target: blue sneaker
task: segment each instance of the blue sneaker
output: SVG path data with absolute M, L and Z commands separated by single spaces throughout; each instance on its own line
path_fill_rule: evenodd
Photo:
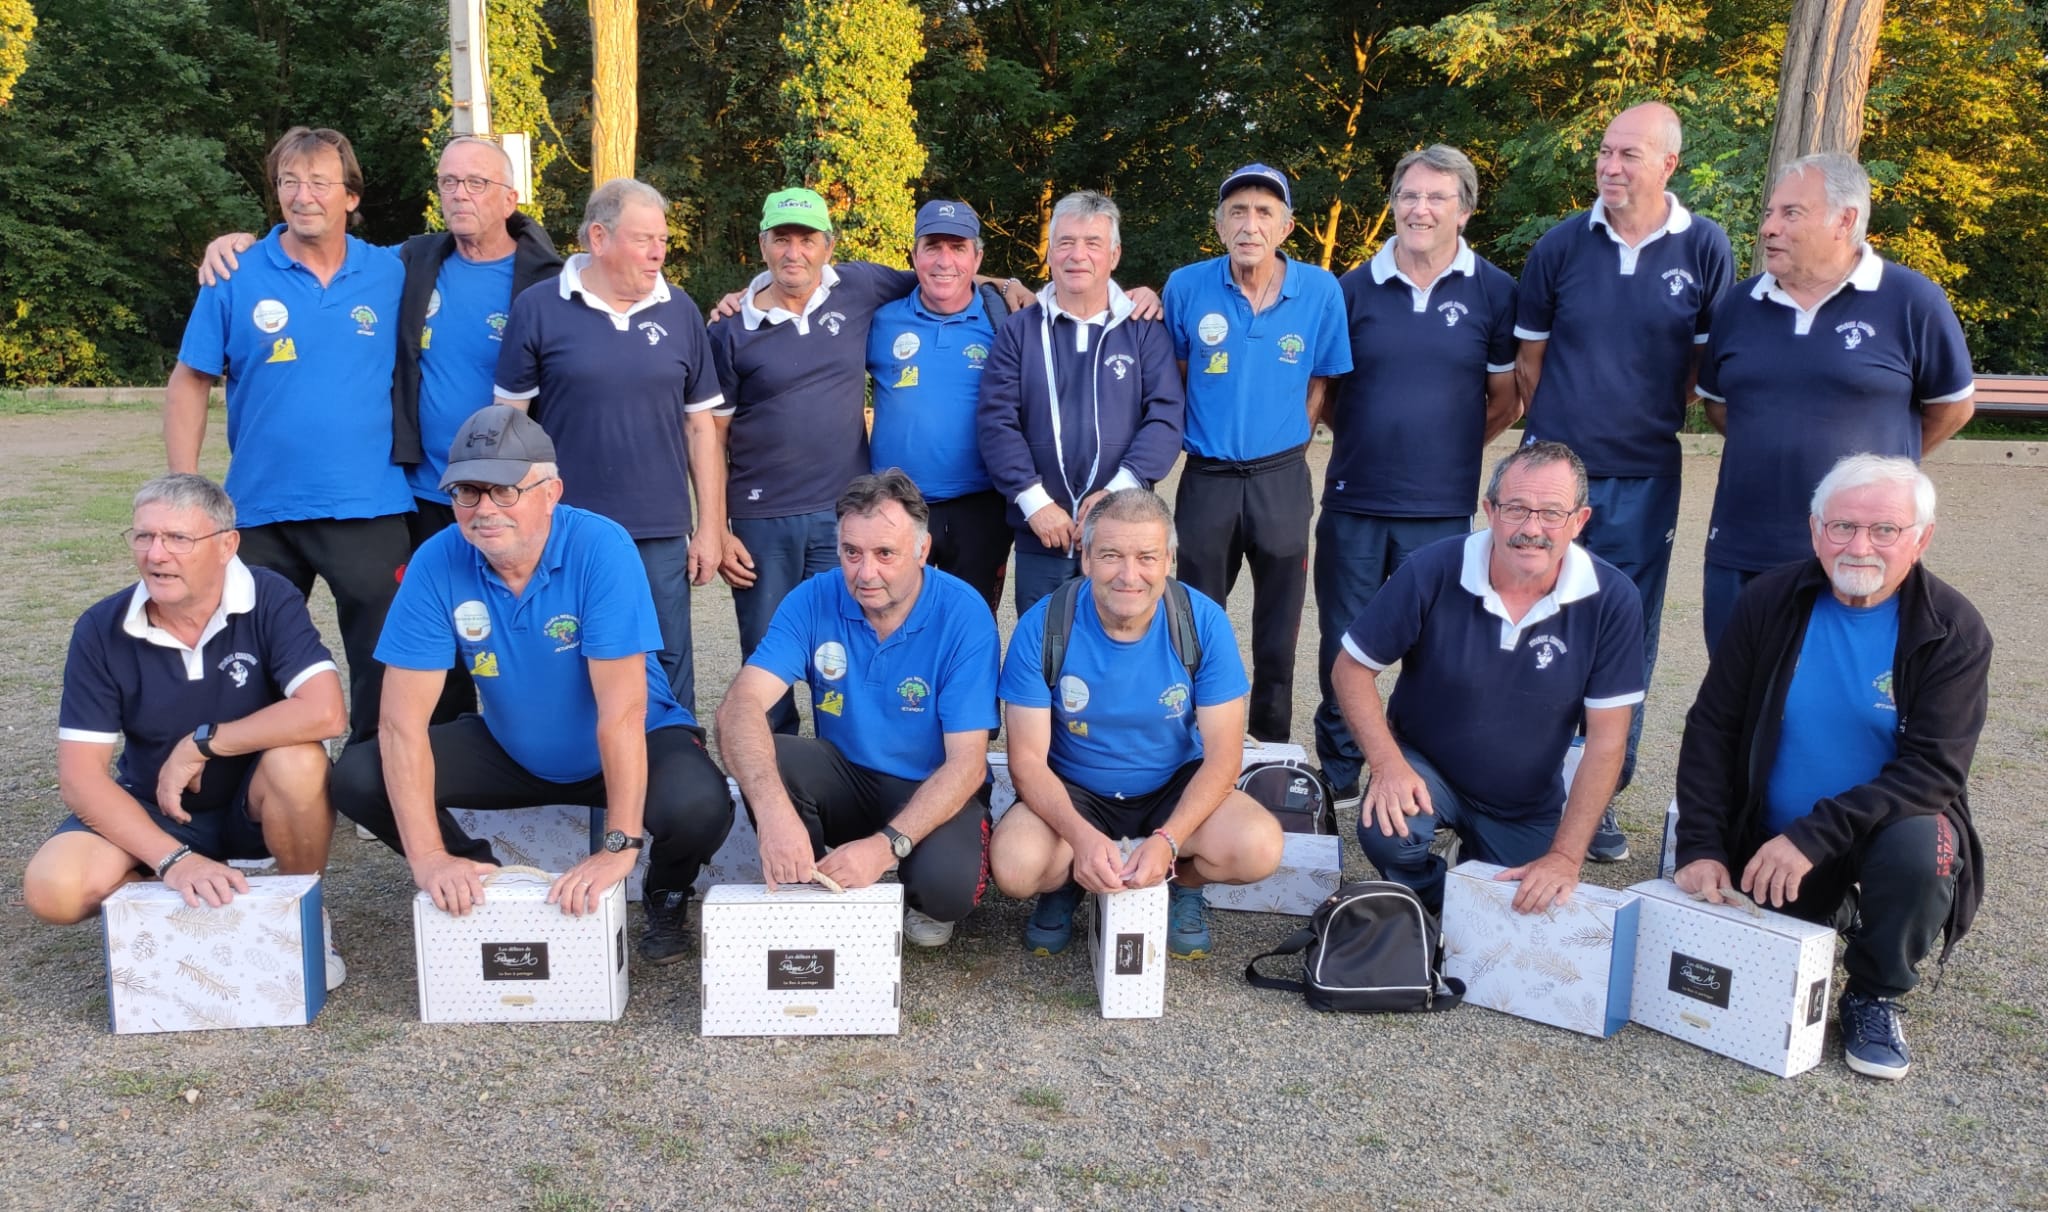
M 1895 1081 L 1905 1076 L 1910 1068 L 1910 1057 L 1900 1023 L 1901 1008 L 1894 999 L 1866 995 L 1850 990 L 1844 993 L 1839 1004 L 1840 1026 L 1846 1064 L 1853 1070 L 1864 1075 Z
M 1070 882 L 1060 889 L 1039 895 L 1033 914 L 1024 928 L 1024 942 L 1028 951 L 1041 956 L 1052 956 L 1064 951 L 1071 943 L 1074 931 L 1074 914 L 1083 894 L 1078 884 Z
M 1170 957 L 1185 960 L 1201 960 L 1209 955 L 1212 943 L 1207 917 L 1208 904 L 1201 888 L 1170 884 L 1168 947 Z
M 1611 864 L 1625 861 L 1631 856 L 1627 840 L 1620 828 L 1611 804 L 1604 813 L 1589 846 L 1587 857 L 1594 862 Z

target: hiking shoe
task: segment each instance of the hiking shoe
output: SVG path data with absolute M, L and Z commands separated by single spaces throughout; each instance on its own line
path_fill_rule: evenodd
M 1074 929 L 1074 914 L 1083 894 L 1078 884 L 1070 882 L 1061 888 L 1038 896 L 1033 913 L 1024 930 L 1024 943 L 1028 951 L 1041 956 L 1055 955 L 1065 950 L 1072 941 Z
M 1337 813 L 1355 812 L 1359 810 L 1362 804 L 1362 787 L 1359 780 L 1354 779 L 1341 786 L 1333 786 L 1333 808 Z
M 1208 904 L 1200 888 L 1171 884 L 1169 890 L 1168 952 L 1173 959 L 1198 960 L 1207 958 L 1213 945 L 1207 921 Z
M 1587 857 L 1594 862 L 1607 864 L 1623 862 L 1630 857 L 1630 851 L 1627 840 L 1619 826 L 1611 804 L 1604 813 L 1588 848 Z
M 331 919 L 324 907 L 322 911 L 323 939 L 325 950 L 325 971 L 326 989 L 331 992 L 344 982 L 347 974 L 346 965 L 335 949 L 332 934 Z
M 645 928 L 638 945 L 639 956 L 646 962 L 656 965 L 670 965 L 681 961 L 689 955 L 691 939 L 686 920 L 690 891 L 659 892 L 647 890 L 644 898 Z
M 903 924 L 903 934 L 911 942 L 921 947 L 934 948 L 942 946 L 950 940 L 954 931 L 954 923 L 939 921 L 917 910 L 906 908 Z
M 1845 1061 L 1852 1070 L 1865 1075 L 1886 1080 L 1896 1080 L 1906 1075 L 1910 1066 L 1910 1057 L 1900 1023 L 1902 1009 L 1895 1000 L 1861 994 L 1852 989 L 1844 992 L 1839 1004 L 1840 1025 Z

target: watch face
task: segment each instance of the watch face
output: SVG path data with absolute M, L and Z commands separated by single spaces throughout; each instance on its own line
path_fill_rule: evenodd
M 891 850 L 898 859 L 908 858 L 914 848 L 914 842 L 906 835 L 897 832 L 891 839 Z
M 626 834 L 620 830 L 610 830 L 604 836 L 604 847 L 609 852 L 616 853 L 625 849 L 628 839 Z

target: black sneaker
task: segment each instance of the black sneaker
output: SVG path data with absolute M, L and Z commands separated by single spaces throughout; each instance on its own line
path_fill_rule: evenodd
M 1629 858 L 1630 851 L 1627 839 L 1618 824 L 1611 804 L 1603 814 L 1588 849 L 1587 856 L 1593 862 L 1607 864 L 1623 862 Z
M 644 901 L 645 927 L 638 946 L 639 956 L 646 962 L 656 965 L 674 964 L 687 958 L 691 949 L 691 937 L 687 924 L 687 910 L 691 893 L 687 890 L 664 893 L 647 890 Z

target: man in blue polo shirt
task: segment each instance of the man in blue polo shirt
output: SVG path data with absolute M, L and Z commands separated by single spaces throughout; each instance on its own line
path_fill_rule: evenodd
M 1254 590 L 1251 626 L 1253 676 L 1248 721 L 1253 738 L 1282 742 L 1290 740 L 1296 648 L 1306 594 L 1310 520 L 1315 509 L 1305 451 L 1331 377 L 1351 370 L 1342 296 L 1330 271 L 1288 258 L 1280 248 L 1294 227 L 1290 183 L 1280 171 L 1256 162 L 1231 173 L 1221 185 L 1214 226 L 1226 254 L 1182 268 L 1170 275 L 1164 291 L 1167 325 L 1185 388 L 1185 463 L 1174 508 L 1180 522 L 1205 540 L 1185 553 L 1176 572 L 1182 582 L 1219 602 L 1227 600 L 1243 562 L 1250 566 Z
M 587 204 L 580 237 L 591 252 L 570 257 L 556 279 L 531 287 L 515 300 L 496 368 L 497 402 L 527 408 L 558 445 L 568 503 L 615 520 L 631 535 L 651 588 L 661 632 L 660 662 L 675 699 L 694 712 L 695 696 L 690 610 L 691 586 L 708 584 L 723 557 L 725 468 L 713 412 L 725 404 L 712 365 L 701 312 L 688 295 L 671 288 L 661 273 L 668 242 L 665 199 L 640 181 L 619 177 L 596 188 Z M 694 483 L 698 522 L 692 531 L 691 489 Z
M 1523 913 L 1544 911 L 1569 897 L 1620 772 L 1632 706 L 1643 698 L 1641 598 L 1624 574 L 1574 543 L 1588 519 L 1586 471 L 1568 446 L 1541 441 L 1521 447 L 1496 464 L 1483 503 L 1488 529 L 1432 544 L 1406 562 L 1348 631 L 1333 677 L 1341 704 L 1372 768 L 1357 833 L 1366 856 L 1385 877 L 1413 888 L 1432 912 L 1440 912 L 1447 862 L 1430 849 L 1438 828 L 1456 830 L 1467 857 L 1504 865 L 1503 880 L 1521 880 L 1513 906 Z M 1583 711 L 1586 751 L 1567 798 L 1560 771 Z M 1384 711 L 1376 682 L 1381 672 L 1398 662 L 1402 670 Z
M 554 445 L 540 425 L 515 407 L 493 406 L 476 412 L 457 434 L 442 485 L 450 490 L 459 525 L 430 538 L 413 559 L 376 653 L 388 666 L 380 737 L 348 750 L 332 775 L 336 807 L 407 858 L 415 882 L 442 910 L 460 915 L 484 898 L 481 877 L 495 866 L 489 846 L 463 833 L 446 810 L 450 804 L 490 810 L 558 803 L 606 808 L 604 849 L 557 876 L 548 898 L 570 914 L 594 911 L 601 895 L 630 873 L 646 835 L 652 838 L 640 956 L 655 964 L 674 963 L 688 954 L 686 913 L 691 884 L 731 827 L 730 798 L 690 713 L 675 700 L 657 659 L 661 638 L 647 583 L 630 538 L 617 522 L 559 502 L 563 492 Z M 432 727 L 429 720 L 448 668 L 459 662 L 473 674 L 483 711 Z
M 975 426 L 979 383 L 994 341 L 994 325 L 1008 316 L 1008 307 L 993 305 L 1001 292 L 975 285 L 983 254 L 978 216 L 966 202 L 934 199 L 918 210 L 911 261 L 919 283 L 916 292 L 878 308 L 868 337 L 867 366 L 874 392 L 870 461 L 873 472 L 899 467 L 916 483 L 930 511 L 931 565 L 964 579 L 996 610 L 1012 540 L 1004 499 L 992 487 L 978 447 Z
M 1390 575 L 1416 551 L 1440 539 L 1470 533 L 1485 446 L 1520 414 L 1513 375 L 1513 279 L 1471 250 L 1461 236 L 1477 205 L 1478 172 L 1462 151 L 1439 144 L 1408 153 L 1396 165 L 1389 191 L 1395 231 L 1367 263 L 1347 272 L 1339 283 L 1348 320 L 1352 371 L 1340 380 L 1326 417 L 1334 438 L 1317 527 L 1314 575 L 1319 614 L 1318 666 L 1322 699 L 1315 715 L 1315 750 L 1343 810 L 1359 804 L 1363 754 L 1346 726 L 1330 678 L 1346 629 L 1365 609 Z
M 318 873 L 326 863 L 333 823 L 327 792 L 328 762 L 323 742 L 347 727 L 339 678 L 296 589 L 272 571 L 248 568 L 238 557 L 235 507 L 223 489 L 198 475 L 173 473 L 149 481 L 135 495 L 129 541 L 141 579 L 90 608 L 75 625 L 65 668 L 58 734 L 59 792 L 72 813 L 32 858 L 23 876 L 23 902 L 40 920 L 66 925 L 90 917 L 116 889 L 151 872 L 193 907 L 225 905 L 249 886 L 227 860 L 274 856 L 283 874 Z M 339 985 L 345 972 L 328 939 L 328 988 Z
M 1683 128 L 1670 107 L 1652 102 L 1625 111 L 1609 123 L 1595 163 L 1598 198 L 1586 214 L 1569 218 L 1546 233 L 1532 250 L 1520 280 L 1516 334 L 1523 341 L 1516 361 L 1530 439 L 1561 441 L 1578 453 L 1588 467 L 1591 516 L 1582 543 L 1631 577 L 1643 599 L 1646 687 L 1656 664 L 1665 591 L 1680 499 L 1681 450 L 1677 439 L 1712 308 L 1733 279 L 1732 249 L 1723 229 L 1688 210 L 1665 188 L 1679 161 Z M 1608 812 L 1589 855 L 1597 862 L 1626 859 L 1628 843 Z M 1632 719 L 1620 788 L 1630 783 L 1644 719 L 1639 707 Z
M 814 870 L 850 888 L 872 885 L 894 862 L 906 894 L 905 936 L 921 946 L 943 945 L 986 888 L 988 733 L 997 723 L 995 691 L 999 644 L 993 617 L 961 579 L 927 566 L 929 513 L 915 484 L 899 469 L 856 478 L 836 503 L 841 569 L 807 579 L 784 599 L 769 629 L 730 688 L 718 714 L 720 752 L 740 785 L 759 835 L 761 865 L 768 885 L 807 880 Z M 800 679 L 809 685 L 819 735 L 813 739 L 771 733 L 766 710 Z
M 1153 886 L 1171 877 L 1168 947 L 1174 958 L 1203 959 L 1212 948 L 1202 885 L 1254 883 L 1278 869 L 1282 839 L 1277 819 L 1234 785 L 1240 772 L 1248 684 L 1228 617 L 1217 603 L 1170 580 L 1177 543 L 1173 519 L 1163 500 L 1145 488 L 1108 493 L 1082 522 L 1083 581 L 1040 601 L 1021 618 L 1009 645 L 998 693 L 1007 705 L 1008 759 L 1019 801 L 996 828 L 990 852 L 997 887 L 1015 898 L 1037 897 L 1024 945 L 1039 955 L 1057 954 L 1071 942 L 1074 911 L 1083 893 Z M 1049 627 L 1066 638 L 1063 659 L 1049 672 L 1045 655 Z M 1140 841 L 1127 860 L 1120 855 L 1119 839 Z M 1071 618 L 1051 612 L 1071 604 Z
M 1013 595 L 1019 614 L 1078 572 L 1079 529 L 1089 509 L 1111 491 L 1154 484 L 1170 472 L 1181 448 L 1185 398 L 1166 325 L 1139 317 L 1138 303 L 1110 278 L 1121 257 L 1119 209 L 1106 195 L 1079 190 L 1056 203 L 1050 220 L 1048 261 L 1053 280 L 1002 325 L 982 380 L 977 423 L 979 445 L 992 481 L 1011 505 L 1008 515 L 1017 538 Z
M 392 459 L 391 381 L 403 270 L 396 256 L 347 235 L 364 185 L 349 141 L 337 131 L 294 127 L 273 146 L 266 164 L 285 220 L 258 245 L 241 274 L 199 291 L 166 392 L 163 426 L 169 470 L 197 472 L 212 384 L 225 375 L 230 464 L 225 485 L 242 518 L 241 557 L 248 565 L 273 569 L 307 595 L 317 575 L 333 593 L 350 675 L 351 740 L 363 741 L 376 731 L 381 672 L 372 651 L 410 548 L 406 518 L 413 501 L 403 471 Z
M 1790 162 L 1776 178 L 1759 232 L 1766 271 L 1738 285 L 1717 308 L 1697 383 L 1709 422 L 1726 435 L 1706 549 L 1702 609 L 1709 651 L 1716 649 L 1742 587 L 1758 573 L 1805 557 L 1808 546 L 1803 497 L 1841 455 L 1865 453 L 1920 459 L 1963 426 L 1974 410 L 1974 376 L 1962 328 L 1943 289 L 1912 269 L 1884 260 L 1865 242 L 1871 198 L 1868 175 L 1851 156 L 1822 152 Z

